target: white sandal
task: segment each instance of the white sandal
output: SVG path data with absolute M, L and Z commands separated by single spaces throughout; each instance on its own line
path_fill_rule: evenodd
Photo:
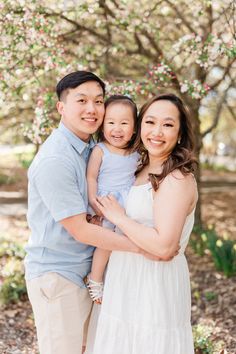
M 101 304 L 102 300 L 103 292 L 103 282 L 97 282 L 91 279 L 88 274 L 84 281 L 87 288 L 88 288 L 89 294 L 91 298 L 95 303 L 100 304 Z

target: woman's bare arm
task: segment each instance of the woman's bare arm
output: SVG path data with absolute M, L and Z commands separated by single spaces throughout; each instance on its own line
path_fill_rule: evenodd
M 100 208 L 105 217 L 119 227 L 119 229 L 141 248 L 164 259 L 170 258 L 175 252 L 178 247 L 183 227 L 187 216 L 194 207 L 197 197 L 196 184 L 192 176 L 184 176 L 177 171 L 174 175 L 169 175 L 161 184 L 159 189 L 154 195 L 154 205 L 153 209 L 154 221 L 154 227 L 149 227 L 138 223 L 127 216 L 112 196 L 100 199 L 101 204 Z

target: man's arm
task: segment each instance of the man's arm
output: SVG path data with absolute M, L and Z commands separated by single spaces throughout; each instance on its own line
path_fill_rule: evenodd
M 137 246 L 125 236 L 120 236 L 109 230 L 96 225 L 89 224 L 86 219 L 87 211 L 86 203 L 84 201 L 77 184 L 77 177 L 74 168 L 69 159 L 64 159 L 60 156 L 54 156 L 44 160 L 37 167 L 37 172 L 34 177 L 33 180 L 37 187 L 40 197 L 55 221 L 56 222 L 60 222 L 69 233 L 77 240 L 86 244 L 109 250 L 116 250 L 142 253 L 139 247 Z M 84 178 L 82 174 L 80 178 Z
M 112 251 L 117 250 L 121 251 L 125 251 L 139 253 L 140 251 L 139 247 L 137 246 L 126 237 L 125 236 L 119 235 L 109 229 L 104 228 L 93 224 L 88 223 L 86 219 L 86 215 L 85 213 L 66 218 L 60 221 L 63 226 L 77 241 L 100 248 Z
M 168 261 L 178 254 L 178 248 L 169 256 L 164 259 L 159 256 L 150 253 L 140 248 L 126 237 L 116 233 L 110 230 L 93 224 L 89 224 L 86 220 L 86 214 L 81 214 L 61 220 L 60 222 L 63 226 L 77 241 L 100 248 L 107 250 L 114 251 L 124 251 L 137 253 L 141 254 L 147 258 L 154 261 Z

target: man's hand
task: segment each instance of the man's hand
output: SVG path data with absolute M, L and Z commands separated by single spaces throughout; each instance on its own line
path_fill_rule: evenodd
M 180 245 L 178 245 L 178 249 L 176 249 L 176 250 L 172 255 L 167 258 L 164 259 L 159 256 L 154 255 L 146 251 L 141 249 L 139 253 L 141 254 L 148 259 L 155 261 L 167 261 L 165 262 L 171 261 L 174 257 L 178 255 L 180 249 Z

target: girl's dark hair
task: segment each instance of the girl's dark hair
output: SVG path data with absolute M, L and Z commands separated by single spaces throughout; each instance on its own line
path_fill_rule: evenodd
M 170 102 L 175 105 L 179 112 L 180 128 L 179 134 L 180 142 L 177 142 L 176 145 L 167 159 L 163 162 L 162 166 L 163 168 L 161 174 L 149 174 L 149 180 L 151 181 L 153 189 L 156 191 L 159 187 L 159 185 L 163 180 L 166 176 L 175 170 L 178 169 L 185 175 L 193 172 L 197 161 L 193 154 L 194 150 L 194 144 L 193 131 L 189 114 L 188 110 L 180 98 L 175 95 L 171 93 L 156 95 L 143 105 L 139 113 L 138 122 L 137 133 L 133 148 L 133 150 L 137 150 L 141 154 L 140 163 L 135 174 L 138 174 L 149 162 L 149 157 L 148 152 L 145 148 L 142 142 L 141 137 L 141 126 L 142 120 L 146 112 L 151 105 L 155 102 L 161 100 L 165 100 Z
M 134 101 L 129 97 L 125 95 L 111 95 L 105 102 L 105 109 L 109 106 L 117 103 L 125 105 L 131 108 L 133 116 L 134 122 L 134 132 L 138 131 L 137 130 L 137 124 L 138 116 L 137 107 Z M 99 128 L 98 135 L 98 141 L 104 141 L 105 139 L 103 132 L 103 125 Z M 136 135 L 134 133 L 131 139 L 125 148 L 125 149 L 129 149 L 134 146 L 133 145 L 135 140 Z

